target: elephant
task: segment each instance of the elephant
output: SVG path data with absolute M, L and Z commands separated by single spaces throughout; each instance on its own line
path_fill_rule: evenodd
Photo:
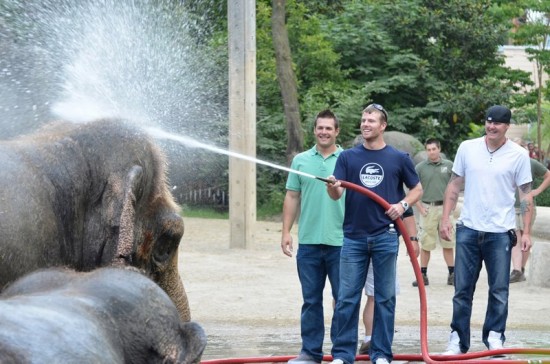
M 0 295 L 0 363 L 144 363 L 179 363 L 184 364 L 199 363 L 206 344 L 206 336 L 202 328 L 196 322 L 183 322 L 173 302 L 159 286 L 134 267 L 109 267 L 96 269 L 90 272 L 79 272 L 63 268 L 51 268 L 35 271 L 11 283 Z
M 148 133 L 127 120 L 112 118 L 77 124 L 60 121 L 49 123 L 33 133 L 0 142 L 0 277 L 0 288 L 29 272 L 42 268 L 62 266 L 84 271 L 115 264 L 133 266 L 143 270 L 171 297 L 184 321 L 191 319 L 187 296 L 178 269 L 178 248 L 184 232 L 183 220 L 167 184 L 167 164 L 165 156 Z

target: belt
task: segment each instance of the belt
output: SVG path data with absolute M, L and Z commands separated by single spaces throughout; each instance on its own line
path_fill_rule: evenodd
M 439 201 L 429 202 L 422 201 L 422 203 L 433 206 L 439 206 L 443 205 L 443 201 Z

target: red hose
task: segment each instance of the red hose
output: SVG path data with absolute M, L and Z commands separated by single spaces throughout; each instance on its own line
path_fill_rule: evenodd
M 430 356 L 428 349 L 427 338 L 427 304 L 425 287 L 419 266 L 412 243 L 410 239 L 403 221 L 399 217 L 395 222 L 404 239 L 408 254 L 410 258 L 418 285 L 419 296 L 420 300 L 420 323 L 421 355 L 417 354 L 394 354 L 394 360 L 413 361 L 423 361 L 429 364 L 436 364 L 440 363 L 451 364 L 463 364 L 466 359 L 468 363 L 481 364 L 496 364 L 500 363 L 513 364 L 530 364 L 539 363 L 549 364 L 550 360 L 537 360 L 527 359 L 521 360 L 499 359 L 471 360 L 476 358 L 507 354 L 521 354 L 550 355 L 550 349 L 520 348 L 508 348 L 469 353 L 457 355 L 436 355 Z M 261 357 L 239 358 L 217 359 L 202 361 L 201 364 L 229 364 L 279 362 L 285 362 L 296 357 L 295 356 L 277 356 Z M 346 188 L 365 195 L 380 205 L 385 211 L 390 208 L 390 204 L 382 198 L 368 189 L 350 182 L 339 180 L 342 187 Z M 356 360 L 370 360 L 369 355 L 357 355 Z M 323 361 L 331 361 L 332 357 L 329 355 L 323 356 Z M 333 183 L 333 181 L 319 177 L 315 177 L 320 180 L 329 183 Z
M 427 302 L 424 282 L 422 278 L 420 269 L 413 246 L 402 219 L 398 218 L 395 222 L 404 239 L 410 261 L 411 261 L 418 285 L 419 296 L 420 300 L 420 326 L 421 350 L 423 357 L 428 356 L 427 337 Z M 392 206 L 390 204 L 378 195 L 366 188 L 346 181 L 340 181 L 342 187 L 346 188 L 365 195 L 377 203 L 386 211 Z
M 515 354 L 520 353 L 550 355 L 550 349 L 522 349 L 516 348 L 489 350 L 449 356 L 437 355 L 433 358 L 429 355 L 427 340 L 427 304 L 425 286 L 422 278 L 420 269 L 413 246 L 402 219 L 397 219 L 395 222 L 404 239 L 408 254 L 412 264 L 416 279 L 418 283 L 418 287 L 420 302 L 420 327 L 421 349 L 422 357 L 423 361 L 429 364 L 444 363 L 452 363 L 463 364 L 463 360 L 502 354 Z M 365 195 L 379 204 L 385 211 L 390 208 L 390 204 L 378 195 L 364 187 L 345 181 L 340 181 L 342 187 L 346 188 Z M 530 360 L 489 359 L 491 360 L 476 360 L 470 362 L 478 364 L 485 364 L 503 362 L 510 364 L 515 363 L 529 363 Z M 541 361 L 537 360 L 537 362 L 546 362 L 550 363 L 550 360 L 546 361 Z
M 201 364 L 234 364 L 257 363 L 276 363 L 285 362 L 296 357 L 296 355 L 289 356 L 275 356 L 257 357 L 235 358 L 212 359 L 210 360 L 202 361 Z M 490 360 L 468 360 L 467 363 L 504 363 L 502 362 L 513 364 L 546 364 L 550 363 L 550 360 L 499 360 L 494 359 Z M 529 354 L 544 355 L 548 354 L 548 349 L 523 349 L 518 348 L 514 349 L 500 349 L 506 351 L 506 354 Z M 419 362 L 424 361 L 424 356 L 421 354 L 394 354 L 393 359 L 398 361 Z M 468 359 L 487 356 L 487 352 L 479 352 L 473 353 L 459 355 L 458 357 L 466 359 L 464 356 L 468 355 Z M 356 361 L 366 361 L 370 360 L 369 355 L 356 355 Z M 325 362 L 329 362 L 333 359 L 331 355 L 326 355 L 321 359 Z M 441 358 L 448 356 L 436 355 L 436 356 Z M 463 364 L 465 360 L 456 362 Z M 444 363 L 449 363 L 453 361 L 444 361 Z

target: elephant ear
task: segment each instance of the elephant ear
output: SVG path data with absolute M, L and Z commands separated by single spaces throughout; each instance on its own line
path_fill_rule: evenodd
M 133 249 L 135 214 L 136 195 L 141 185 L 143 170 L 141 166 L 134 165 L 130 170 L 125 178 L 124 185 L 122 207 L 120 219 L 120 226 L 118 239 L 116 248 L 116 252 L 113 259 L 113 264 L 119 264 L 126 265 L 131 263 Z

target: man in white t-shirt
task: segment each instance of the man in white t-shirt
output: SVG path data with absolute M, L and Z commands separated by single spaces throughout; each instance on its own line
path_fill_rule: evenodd
M 516 243 L 515 228 L 515 192 L 519 188 L 520 207 L 525 229 L 520 242 L 522 250 L 527 251 L 531 248 L 530 230 L 533 206 L 531 191 L 532 180 L 529 157 L 526 150 L 506 138 L 505 134 L 509 127 L 511 118 L 511 111 L 503 106 L 498 105 L 488 108 L 485 124 L 486 136 L 461 142 L 454 160 L 453 172 L 445 193 L 442 217 L 440 224 L 440 237 L 449 241 L 453 232 L 450 216 L 456 205 L 462 187 L 464 184 L 464 203 L 456 227 L 455 286 L 451 332 L 446 355 L 455 355 L 468 352 L 470 345 L 470 323 L 474 291 L 482 266 L 486 267 L 489 286 L 487 310 L 482 331 L 482 341 L 491 350 L 503 348 L 508 310 L 509 282 L 509 271 L 512 247 Z

